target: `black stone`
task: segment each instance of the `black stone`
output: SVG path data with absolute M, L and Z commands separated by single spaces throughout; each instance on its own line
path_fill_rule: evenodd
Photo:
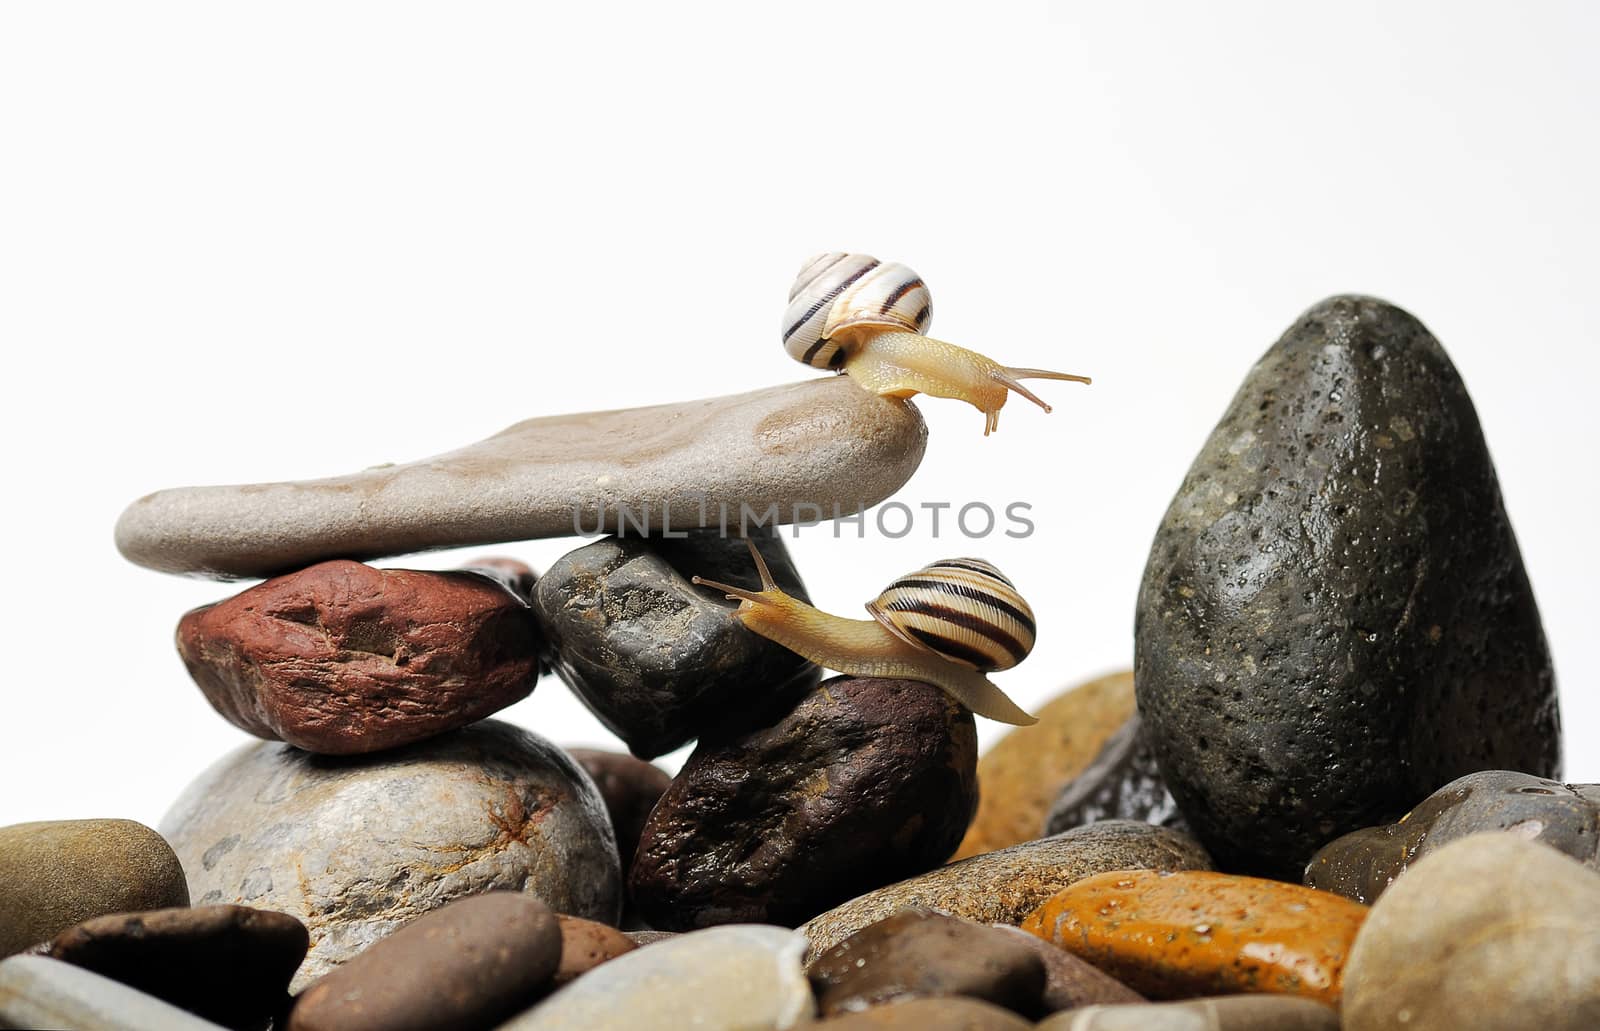
M 1556 777 L 1560 768 L 1560 726 L 1554 678 L 1540 619 L 1473 406 L 1459 375 L 1438 343 L 1409 313 L 1372 298 L 1340 296 L 1313 307 L 1257 363 L 1195 461 L 1156 534 L 1136 610 L 1136 697 L 1161 769 L 1186 818 L 1224 868 L 1297 879 L 1315 849 L 1342 833 L 1393 818 L 1448 780 L 1480 769 L 1503 768 Z
M 722 537 L 714 531 L 691 531 L 686 538 L 604 538 L 561 557 L 536 583 L 533 604 L 549 640 L 551 665 L 586 706 L 640 758 L 654 758 L 721 726 L 753 723 L 793 702 L 820 681 L 821 671 L 812 663 L 750 631 L 731 616 L 737 606 L 715 590 L 691 584 L 693 575 L 759 590 L 759 580 L 744 539 Z M 810 600 L 779 536 L 753 534 L 777 582 L 790 596 Z
M 976 737 L 972 714 L 936 687 L 914 681 L 839 677 L 824 682 L 774 724 L 729 737 L 703 738 L 648 818 L 630 874 L 630 895 L 640 915 L 652 928 L 683 931 L 722 923 L 753 922 L 793 926 L 861 893 L 929 870 L 948 858 L 960 841 L 977 806 Z
M 1043 834 L 1049 836 L 1080 826 L 1105 820 L 1123 819 L 1140 821 L 1183 831 L 1189 830 L 1163 778 L 1145 735 L 1141 718 L 1136 713 L 1114 734 L 1108 738 L 1095 758 L 1079 775 L 1065 785 L 1047 813 Z
M 1322 847 L 1305 869 L 1304 884 L 1371 905 L 1405 869 L 1426 855 L 1463 836 L 1486 831 L 1503 831 L 1544 843 L 1600 872 L 1600 784 L 1569 785 L 1516 772 L 1495 770 L 1469 774 L 1441 788 L 1396 823 L 1354 831 Z

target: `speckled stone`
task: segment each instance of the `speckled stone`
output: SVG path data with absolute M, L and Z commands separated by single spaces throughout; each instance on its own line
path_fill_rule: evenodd
M 1336 296 L 1309 309 L 1255 365 L 1192 466 L 1156 533 L 1135 611 L 1135 674 L 1138 705 L 1161 769 L 1186 818 L 1223 868 L 1296 880 L 1315 850 L 1341 834 L 1392 819 L 1444 783 L 1475 770 L 1502 768 L 1558 777 L 1562 740 L 1554 676 L 1540 618 L 1477 417 L 1460 376 L 1435 338 L 1410 314 L 1372 297 Z
M 563 937 L 554 913 L 538 899 L 520 893 L 497 891 L 455 901 L 412 920 L 306 988 L 296 1000 L 284 1031 L 424 1031 L 487 1028 L 516 1013 L 549 988 L 562 954 Z
M 1305 871 L 1304 883 L 1370 904 L 1413 863 L 1448 843 L 1473 833 L 1497 830 L 1546 844 L 1600 871 L 1600 785 L 1571 785 L 1510 771 L 1485 771 L 1462 777 L 1440 789 L 1394 824 L 1359 830 L 1335 840 L 1315 854 Z
M 174 908 L 97 917 L 68 929 L 35 949 L 36 953 L 99 973 L 215 1022 L 234 1028 L 262 1028 L 287 1009 L 289 981 L 304 957 L 309 943 L 306 928 L 290 915 L 239 906 L 223 905 Z
M 43 956 L 19 955 L 0 961 L 0 1028 L 34 1029 L 65 1028 L 80 1031 L 224 1031 L 221 1027 L 170 1004 L 89 970 Z
M 1089 681 L 1058 696 L 1037 710 L 1038 724 L 1011 729 L 979 758 L 977 773 L 981 790 L 977 814 L 953 858 L 961 859 L 1037 839 L 1048 809 L 1058 791 L 1087 768 L 1106 742 L 1134 713 L 1132 672 L 1121 672 Z
M 976 734 L 972 714 L 942 690 L 916 681 L 841 676 L 822 683 L 775 723 L 743 734 L 703 739 L 648 817 L 629 876 L 629 898 L 649 926 L 678 931 L 724 923 L 757 922 L 792 926 L 860 893 L 938 866 L 958 844 L 976 803 Z
M 1142 720 L 1135 712 L 1106 742 L 1094 759 L 1078 776 L 1066 784 L 1051 803 L 1044 822 L 1044 834 L 1058 833 L 1083 825 L 1110 819 L 1133 819 L 1186 831 L 1188 826 L 1166 784 L 1149 744 Z
M 456 899 L 496 889 L 526 890 L 559 911 L 611 923 L 620 916 L 621 873 L 609 819 L 594 784 L 564 752 L 528 731 L 490 719 L 419 744 L 358 758 L 314 756 L 280 744 L 251 744 L 221 759 L 191 784 L 162 821 L 199 903 L 238 903 L 287 912 L 308 925 L 313 946 L 292 987 L 299 989 L 411 919 Z
M 623 932 L 605 924 L 560 914 L 557 918 L 560 927 L 561 941 L 560 961 L 552 982 L 557 987 L 562 986 L 606 962 L 639 948 L 639 944 Z
M 815 1004 L 799 960 L 805 941 L 792 931 L 761 925 L 728 925 L 676 936 L 634 951 L 602 965 L 502 1026 L 502 1031 L 681 1031 L 686 1028 L 723 1028 L 750 1031 L 782 1031 L 813 1016 Z
M 1005 1009 L 977 999 L 953 996 L 947 997 L 913 999 L 876 1006 L 866 1010 L 837 1016 L 808 1026 L 824 1031 L 1026 1031 L 1033 1026 L 1030 1022 Z
M 1099 1004 L 1141 1003 L 1146 1001 L 1142 995 L 1064 949 L 1009 924 L 992 924 L 991 926 L 1014 940 L 1025 943 L 1038 954 L 1045 967 L 1046 980 L 1040 999 L 1042 1012 L 1047 1014 L 1063 1010 Z
M 772 506 L 781 524 L 852 513 L 893 495 L 916 470 L 926 446 L 927 428 L 914 404 L 871 394 L 843 377 L 822 377 L 743 394 L 642 408 L 528 419 L 467 448 L 403 465 L 383 464 L 349 475 L 313 481 L 163 490 L 132 502 L 116 525 L 116 542 L 125 558 L 164 572 L 238 578 L 271 576 L 332 558 L 366 559 L 443 548 L 574 535 L 576 521 L 584 533 L 647 519 L 659 531 L 663 506 L 669 507 L 671 530 L 719 525 L 724 508 L 736 524 L 743 504 L 759 518 Z
M 1344 1031 L 1382 1031 L 1399 1026 L 1411 1031 L 1585 1031 L 1600 1027 L 1600 875 L 1545 845 L 1494 831 L 1461 838 L 1421 859 L 1378 899 L 1356 942 L 1345 972 Z
M 1041 997 L 1046 978 L 1043 960 L 1033 948 L 994 928 L 921 909 L 909 909 L 864 928 L 822 953 L 806 969 L 823 1016 L 857 1011 L 901 998 L 957 995 L 981 999 L 1020 1013 L 1035 1014 L 1042 1011 Z
M 1290 994 L 1338 1005 L 1344 965 L 1356 934 L 1367 915 L 1367 907 L 1333 894 L 1281 882 L 1203 871 L 1163 872 L 1125 869 L 1081 880 L 1049 899 L 1022 923 L 1022 929 L 1071 951 L 1153 999 L 1171 999 L 1240 992 Z
M 117 819 L 27 822 L 0 828 L 0 940 L 0 957 L 31 947 L 80 922 L 100 915 L 189 905 L 189 888 L 175 852 L 158 833 L 134 821 Z
M 759 590 L 759 579 L 745 541 L 711 531 L 674 539 L 605 538 L 569 553 L 556 562 L 537 584 L 533 606 L 548 638 L 553 669 L 588 708 L 640 758 L 653 758 L 729 723 L 741 725 L 780 713 L 821 680 L 821 671 L 809 661 L 745 628 L 733 615 L 737 605 L 720 592 L 691 583 L 694 575 Z M 755 530 L 751 534 L 778 583 L 794 598 L 809 599 L 779 534 Z
M 1185 1001 L 1136 1005 L 1096 1005 L 1057 1015 L 1037 1025 L 1037 1031 L 1340 1031 L 1340 1013 L 1332 1007 L 1309 999 L 1266 995 L 1235 995 Z
M 909 907 L 924 907 L 976 922 L 1017 924 L 1056 893 L 1076 881 L 1110 870 L 1145 869 L 1172 870 L 1209 869 L 1210 861 L 1203 848 L 1182 832 L 1131 821 L 1108 821 L 994 852 L 976 856 L 862 895 L 812 919 L 800 928 L 810 941 L 809 960 L 861 928 Z

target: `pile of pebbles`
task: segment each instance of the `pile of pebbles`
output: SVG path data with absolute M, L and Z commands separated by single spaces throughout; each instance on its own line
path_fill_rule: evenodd
M 154 830 L 120 819 L 0 827 L 0 1027 L 358 1029 L 943 1028 L 1152 1029 L 1570 1029 L 1600 1027 L 1600 786 L 1561 784 L 1559 711 L 1549 652 L 1481 431 L 1461 379 L 1436 340 L 1409 314 L 1372 298 L 1334 297 L 1307 311 L 1253 368 L 1192 466 L 1156 534 L 1138 598 L 1132 669 L 1064 692 L 979 759 L 972 713 L 930 684 L 833 676 L 730 619 L 734 605 L 690 576 L 757 587 L 744 544 L 707 525 L 681 538 L 601 537 L 539 574 L 505 557 L 448 573 L 372 567 L 365 560 L 419 550 L 572 534 L 573 508 L 592 523 L 624 509 L 687 512 L 749 503 L 791 522 L 816 505 L 855 508 L 893 495 L 918 466 L 928 434 L 916 407 L 834 378 L 661 408 L 533 420 L 442 457 L 323 481 L 162 491 L 132 504 L 116 531 L 127 558 L 166 572 L 263 581 L 179 620 L 176 646 L 197 686 L 221 716 L 259 739 L 202 771 Z M 628 751 L 567 750 L 491 715 L 531 693 L 544 673 L 556 674 Z M 757 544 L 787 593 L 807 595 L 779 534 Z M 647 761 L 692 741 L 695 750 L 674 778 Z

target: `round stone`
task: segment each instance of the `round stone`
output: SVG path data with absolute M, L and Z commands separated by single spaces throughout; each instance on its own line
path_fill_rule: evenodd
M 671 776 L 656 766 L 630 755 L 594 749 L 572 748 L 567 751 L 596 784 L 609 812 L 625 872 L 631 866 L 643 828 L 651 810 L 671 783 Z

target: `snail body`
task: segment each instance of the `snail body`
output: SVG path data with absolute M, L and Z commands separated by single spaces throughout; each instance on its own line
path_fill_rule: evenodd
M 967 401 L 985 414 L 985 436 L 997 428 L 998 414 L 1012 390 L 1049 412 L 1050 406 L 1020 383 L 1021 379 L 1038 378 L 1090 383 L 1087 377 L 1040 369 L 1008 367 L 967 349 L 925 335 L 932 318 L 931 294 L 919 275 L 903 264 L 880 262 L 872 256 L 830 252 L 813 257 L 803 266 L 792 287 L 783 323 L 783 343 L 790 356 L 811 366 L 843 372 L 866 389 L 887 397 L 908 397 L 918 393 Z
M 734 615 L 749 629 L 826 668 L 857 676 L 918 680 L 938 686 L 975 713 L 1000 722 L 1022 726 L 1037 722 L 988 679 L 985 672 L 1013 667 L 1031 650 L 1035 631 L 1031 610 L 1006 578 L 987 563 L 973 559 L 946 560 L 895 581 L 866 608 L 872 618 L 862 620 L 830 615 L 782 592 L 752 542 L 751 550 L 762 584 L 761 591 L 752 591 L 694 577 L 692 582 L 721 591 L 741 604 Z

